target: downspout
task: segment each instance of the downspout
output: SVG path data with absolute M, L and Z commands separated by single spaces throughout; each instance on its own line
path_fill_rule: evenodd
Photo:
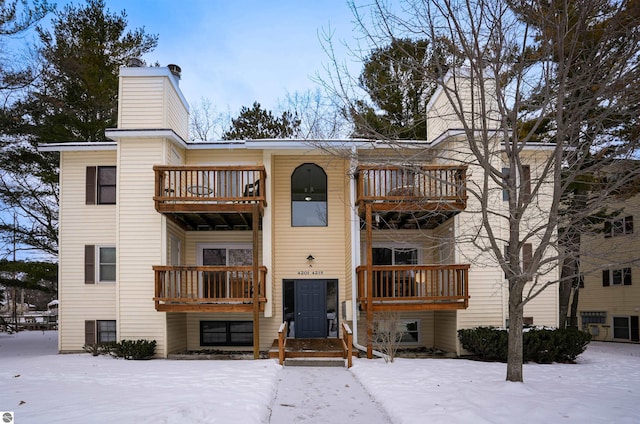
M 366 352 L 368 347 L 358 344 L 358 323 L 357 286 L 357 278 L 356 267 L 361 263 L 360 232 L 360 216 L 359 218 L 356 202 L 356 180 L 352 177 L 350 180 L 350 204 L 352 208 L 351 231 L 351 248 L 352 256 L 351 260 L 352 286 L 352 318 L 353 346 L 359 350 Z M 355 175 L 356 162 L 352 158 L 351 164 L 350 175 Z M 373 349 L 373 354 L 378 357 L 382 358 L 385 356 L 380 352 Z M 352 153 L 355 157 L 356 152 L 354 147 Z

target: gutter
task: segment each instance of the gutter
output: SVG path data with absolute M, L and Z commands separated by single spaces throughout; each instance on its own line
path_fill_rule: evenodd
M 353 338 L 352 345 L 361 351 L 367 352 L 367 347 L 358 343 L 358 320 L 357 289 L 357 283 L 356 264 L 360 263 L 361 252 L 360 247 L 360 239 L 359 235 L 360 231 L 360 219 L 357 212 L 357 208 L 355 203 L 356 195 L 356 189 L 355 178 L 350 178 L 350 196 L 353 207 L 351 223 L 351 249 L 352 255 L 351 259 L 352 285 L 352 326 Z M 383 354 L 377 350 L 373 350 L 373 355 L 384 359 Z M 355 169 L 355 164 L 352 159 L 351 166 L 351 175 Z

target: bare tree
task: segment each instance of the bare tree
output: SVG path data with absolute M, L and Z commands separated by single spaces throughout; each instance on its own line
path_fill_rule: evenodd
M 366 6 L 351 5 L 363 37 L 373 49 L 405 37 L 449 39 L 463 65 L 442 77 L 447 62 L 436 55 L 428 68 L 416 60 L 417 74 L 436 80 L 439 88 L 427 114 L 428 141 L 441 135 L 442 129 L 460 134 L 463 141 L 432 149 L 431 155 L 446 161 L 459 160 L 469 165 L 468 194 L 470 198 L 465 220 L 465 233 L 456 242 L 472 244 L 477 256 L 466 258 L 476 265 L 501 267 L 508 288 L 509 350 L 506 380 L 523 381 L 522 331 L 524 306 L 551 285 L 559 283 L 558 267 L 566 257 L 577 262 L 579 239 L 564 238 L 564 244 L 558 238 L 558 228 L 578 228 L 602 209 L 603 200 L 623 187 L 640 172 L 639 166 L 605 178 L 603 172 L 613 161 L 631 157 L 638 148 L 637 131 L 629 130 L 638 119 L 638 57 L 640 38 L 637 2 L 598 0 L 543 0 L 411 0 L 394 7 L 383 0 L 378 0 Z M 325 85 L 340 97 L 346 110 L 356 111 L 361 92 L 354 79 L 334 57 Z M 402 164 L 414 163 L 416 170 L 420 154 L 411 148 L 410 155 L 401 158 Z M 573 189 L 580 182 L 588 182 L 590 195 L 586 198 Z M 382 140 L 398 152 L 405 152 L 395 140 Z M 562 279 L 577 278 L 576 265 Z M 444 124 L 438 132 L 428 124 L 437 121 Z
M 284 100 L 279 102 L 278 109 L 285 111 L 290 111 L 300 119 L 299 136 L 306 140 L 317 139 L 315 140 L 341 138 L 347 136 L 352 128 L 349 122 L 345 119 L 343 111 L 340 108 L 340 101 L 325 95 L 318 89 L 313 91 L 287 93 Z
M 190 140 L 204 141 L 213 140 L 221 140 L 222 136 L 231 123 L 231 114 L 228 110 L 225 112 L 218 112 L 216 108 L 208 98 L 201 98 L 199 102 L 192 106 L 190 113 L 189 134 Z

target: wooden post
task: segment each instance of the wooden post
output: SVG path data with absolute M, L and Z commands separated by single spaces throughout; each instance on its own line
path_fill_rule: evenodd
M 366 284 L 367 296 L 366 301 L 367 321 L 367 359 L 373 359 L 373 303 L 372 299 L 373 289 L 373 274 L 372 263 L 373 259 L 372 248 L 372 207 L 371 203 L 366 203 L 365 209 L 366 213 L 366 244 L 367 266 L 367 273 Z
M 259 262 L 259 206 L 257 202 L 253 207 L 252 218 L 253 250 L 253 271 L 252 286 L 253 314 L 253 331 L 254 359 L 259 359 L 260 338 L 259 325 L 259 289 L 260 285 Z

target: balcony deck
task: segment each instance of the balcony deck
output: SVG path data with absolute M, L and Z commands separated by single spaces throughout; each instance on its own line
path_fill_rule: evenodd
M 253 277 L 253 266 L 154 266 L 155 280 L 155 306 L 157 311 L 168 312 L 252 312 L 256 299 L 259 304 L 259 309 L 263 312 L 266 301 L 265 291 L 266 267 L 262 266 L 258 267 L 259 275 L 257 283 Z M 258 287 L 257 296 L 254 291 L 256 283 Z
M 249 230 L 253 228 L 252 214 L 258 212 L 261 216 L 266 203 L 263 187 L 266 179 L 266 172 L 263 166 L 154 166 L 155 176 L 155 193 L 154 197 L 155 207 L 158 212 L 165 214 L 186 230 Z
M 366 204 L 370 204 L 374 216 L 373 225 L 381 229 L 394 229 L 411 228 L 432 229 L 466 208 L 467 197 L 466 188 L 466 166 L 443 166 L 424 166 L 410 169 L 394 166 L 359 166 L 357 172 L 357 201 L 359 214 L 364 221 L 366 217 Z
M 370 284 L 367 278 L 368 266 L 360 266 L 356 268 L 358 283 L 358 301 L 364 311 L 368 311 L 370 303 L 372 311 L 453 310 L 467 308 L 469 299 L 468 290 L 468 264 L 454 264 L 450 265 L 420 265 L 372 266 L 372 278 Z

